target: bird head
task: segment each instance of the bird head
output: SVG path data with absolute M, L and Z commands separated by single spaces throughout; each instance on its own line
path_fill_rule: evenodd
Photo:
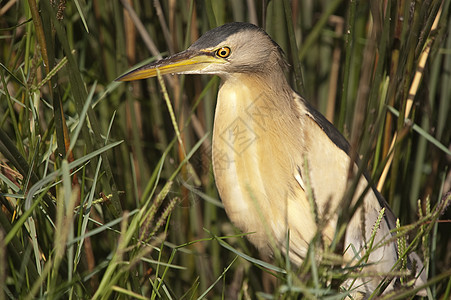
M 284 69 L 285 62 L 281 48 L 260 28 L 252 24 L 235 22 L 218 27 L 207 32 L 194 43 L 186 50 L 161 60 L 146 65 L 133 70 L 123 75 L 116 79 L 118 81 L 130 81 L 157 76 L 157 68 L 161 74 L 213 74 L 225 77 L 235 73 L 245 73 L 261 75 Z

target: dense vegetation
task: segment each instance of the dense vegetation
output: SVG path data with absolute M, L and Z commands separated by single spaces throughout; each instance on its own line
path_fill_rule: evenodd
M 298 297 L 340 299 L 339 281 L 360 275 L 358 269 L 343 270 L 330 265 L 339 263 L 339 257 L 322 249 L 330 255 L 316 256 L 320 243 L 312 243 L 310 259 L 297 271 L 280 257 L 270 262 L 261 261 L 257 252 L 228 220 L 216 191 L 211 166 L 211 136 L 216 95 L 221 80 L 211 76 L 166 76 L 164 80 L 150 79 L 124 84 L 113 80 L 133 66 L 154 60 L 185 49 L 205 31 L 227 22 L 236 21 L 252 22 L 264 28 L 283 49 L 291 67 L 288 75 L 294 88 L 333 122 L 359 152 L 374 180 L 400 220 L 399 243 L 408 234 L 412 246 L 425 260 L 429 274 L 428 299 L 449 299 L 451 294 L 451 265 L 450 212 L 444 209 L 450 199 L 451 25 L 450 0 L 410 1 L 275 0 L 271 1 L 172 1 L 42 0 L 14 1 L 1 1 L 0 14 L 0 240 L 0 299 L 26 298 L 69 299 L 87 298 L 102 299 L 190 299 L 195 298 L 224 299 L 292 299 Z M 391 299 L 412 298 L 416 291 L 407 288 L 387 297 Z

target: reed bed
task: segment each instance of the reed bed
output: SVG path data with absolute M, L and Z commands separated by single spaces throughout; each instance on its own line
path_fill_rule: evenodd
M 211 136 L 219 78 L 210 76 L 169 76 L 123 84 L 113 80 L 132 67 L 155 60 L 185 49 L 207 30 L 231 21 L 251 22 L 263 27 L 282 48 L 291 67 L 287 74 L 294 88 L 336 125 L 360 154 L 361 161 L 399 218 L 398 241 L 408 238 L 413 249 L 423 257 L 430 279 L 427 285 L 428 299 L 449 299 L 451 294 L 451 264 L 450 211 L 445 208 L 451 200 L 451 142 L 451 17 L 450 0 L 410 1 L 275 0 L 271 1 L 205 1 L 182 0 L 166 1 L 13 0 L 0 2 L 0 171 L 0 299 L 301 299 L 343 299 L 348 293 L 338 288 L 340 282 L 359 275 L 358 270 L 337 268 L 338 256 L 332 252 L 320 257 L 315 254 L 323 245 L 312 242 L 310 258 L 298 270 L 281 256 L 269 262 L 262 261 L 257 252 L 228 220 L 215 188 L 211 164 Z M 408 286 L 408 275 L 402 273 L 405 288 L 387 296 L 371 295 L 373 299 L 411 299 L 417 292 Z

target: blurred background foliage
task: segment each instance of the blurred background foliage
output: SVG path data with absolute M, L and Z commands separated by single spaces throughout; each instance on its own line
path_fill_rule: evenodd
M 257 264 L 237 252 L 258 258 L 258 253 L 228 221 L 215 188 L 211 164 L 211 136 L 219 78 L 208 76 L 166 76 L 164 82 L 171 105 L 167 105 L 161 84 L 155 79 L 121 84 L 113 81 L 128 69 L 183 50 L 209 29 L 231 21 L 251 22 L 264 28 L 282 48 L 291 67 L 288 75 L 294 88 L 336 125 L 362 155 L 371 174 L 402 224 L 413 224 L 422 215 L 431 215 L 435 205 L 449 196 L 450 186 L 451 20 L 449 0 L 414 1 L 272 0 L 225 1 L 191 0 L 154 1 L 60 0 L 4 1 L 0 2 L 0 197 L 2 208 L 0 212 L 0 299 L 29 298 L 168 298 L 265 298 L 318 297 L 325 290 L 309 288 L 313 277 L 304 274 L 302 284 L 279 272 L 277 283 Z M 428 234 L 418 251 L 427 257 L 430 278 L 437 278 L 430 286 L 429 299 L 449 299 L 451 284 L 448 274 L 451 268 L 450 211 L 440 215 L 441 223 L 433 219 L 422 223 Z M 331 275 L 325 268 L 322 284 L 327 287 Z M 177 139 L 174 124 L 178 126 L 182 143 Z M 276 274 L 276 266 L 269 267 Z

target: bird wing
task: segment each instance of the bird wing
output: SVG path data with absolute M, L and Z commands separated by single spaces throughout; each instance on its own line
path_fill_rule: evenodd
M 330 199 L 336 206 L 331 205 L 332 211 L 336 209 L 345 191 L 347 178 L 347 171 L 350 161 L 350 145 L 340 132 L 321 114 L 300 96 L 295 94 L 295 106 L 298 111 L 301 122 L 311 122 L 310 126 L 303 126 L 309 128 L 309 132 L 300 134 L 303 138 L 310 139 L 309 143 L 312 148 L 307 150 L 306 155 L 309 159 L 309 169 L 300 171 L 295 176 L 301 176 L 308 171 L 311 177 L 311 186 L 315 194 L 320 217 L 323 209 L 321 206 L 327 205 L 325 197 Z M 389 232 L 395 228 L 396 218 L 385 199 L 377 190 L 373 184 L 367 172 L 363 172 L 364 176 L 360 180 L 355 195 L 359 195 L 369 183 L 371 188 L 367 193 L 363 203 L 354 217 L 348 224 L 345 247 L 351 243 L 365 248 L 365 243 L 373 230 L 374 223 L 381 209 L 385 207 L 385 214 L 376 236 L 376 243 L 388 240 L 393 235 Z M 398 251 L 396 242 L 391 242 L 374 251 L 370 256 L 369 262 L 376 263 L 373 269 L 381 274 L 389 272 L 398 258 Z M 415 261 L 418 280 L 415 285 L 417 286 L 425 283 L 427 279 L 422 262 L 416 253 L 410 253 L 407 258 L 407 267 L 411 270 Z M 329 179 L 330 184 L 337 183 L 333 188 L 323 183 Z M 366 224 L 361 224 L 361 214 L 365 215 Z M 383 263 L 378 265 L 379 258 Z M 318 191 L 320 187 L 326 191 Z M 359 161 L 356 161 L 355 170 Z M 325 196 L 328 192 L 331 196 Z
M 303 99 L 300 95 L 296 94 L 297 102 L 301 107 L 303 106 L 307 116 L 314 120 L 322 130 L 337 147 L 347 154 L 348 157 L 350 157 L 350 146 L 348 142 L 336 127 L 327 120 L 324 116 L 311 106 L 308 102 Z M 371 183 L 371 188 L 378 201 L 381 208 L 385 208 L 385 219 L 389 225 L 390 229 L 396 228 L 396 218 L 389 205 L 385 199 L 376 188 L 371 179 L 366 169 L 363 174 L 367 181 Z M 358 156 L 356 162 L 358 165 Z

